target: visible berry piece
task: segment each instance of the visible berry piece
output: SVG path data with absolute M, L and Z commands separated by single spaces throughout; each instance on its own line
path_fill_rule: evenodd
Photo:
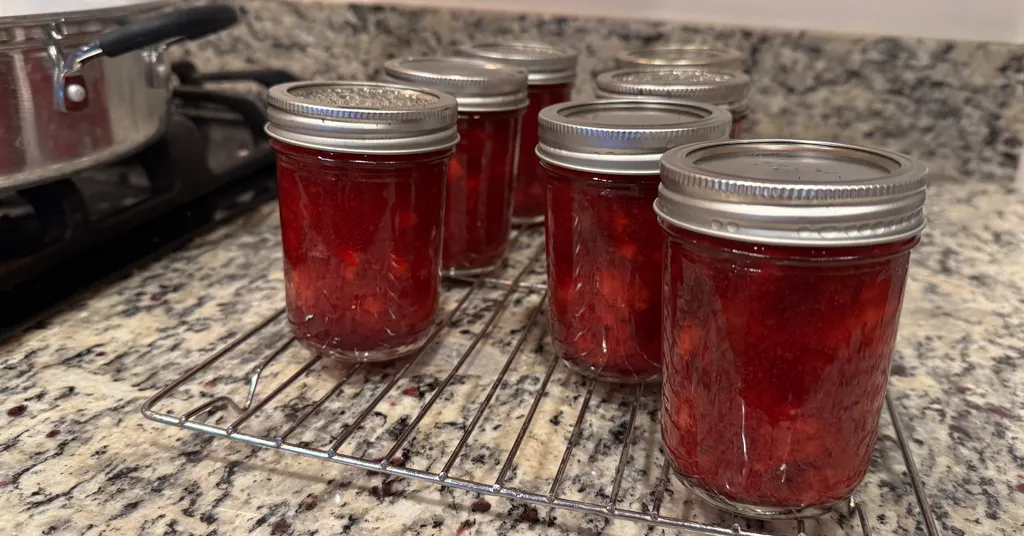
M 460 161 L 458 155 L 450 160 L 448 170 L 447 177 L 449 181 L 462 180 L 460 179 L 464 178 L 465 173 L 464 169 Z
M 409 272 L 409 263 L 402 258 L 398 257 L 393 257 L 391 261 L 391 274 L 395 277 L 400 278 L 406 276 Z
M 354 251 L 350 249 L 341 249 L 338 253 L 338 257 L 341 262 L 346 266 L 351 267 L 356 267 L 359 263 L 359 254 Z
M 626 242 L 620 244 L 615 247 L 618 253 L 628 260 L 633 260 L 636 256 L 640 248 L 634 243 L 630 242 Z
M 396 215 L 396 231 L 404 231 L 411 228 L 418 223 L 419 219 L 415 212 L 409 211 L 399 211 Z

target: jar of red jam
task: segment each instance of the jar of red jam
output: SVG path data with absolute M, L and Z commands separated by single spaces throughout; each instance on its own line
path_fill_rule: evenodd
M 299 82 L 275 86 L 268 91 L 268 132 L 277 155 L 278 186 L 288 315 L 295 337 L 311 350 L 344 361 L 382 361 L 408 354 L 421 346 L 433 328 L 438 307 L 444 195 L 448 163 L 458 140 L 456 99 L 440 91 L 366 82 Z
M 595 78 L 596 88 L 595 94 L 599 98 L 650 98 L 691 100 L 725 107 L 732 114 L 733 124 L 730 137 L 735 139 L 741 136 L 748 114 L 747 96 L 750 88 L 751 79 L 740 71 L 711 67 L 665 67 L 661 68 L 630 68 L 611 71 L 600 74 Z
M 454 96 L 458 103 L 458 127 L 460 139 L 448 168 L 442 261 L 445 274 L 459 276 L 482 274 L 492 270 L 503 260 L 507 249 L 511 219 L 512 199 L 523 114 L 528 103 L 526 71 L 495 63 L 463 58 L 427 57 L 392 60 L 385 65 L 384 76 L 393 81 L 440 90 Z
M 662 184 L 655 208 L 667 238 L 663 314 L 665 330 L 661 423 L 665 451 L 680 478 L 697 494 L 723 508 L 754 517 L 802 517 L 820 514 L 848 498 L 866 475 L 873 450 L 893 352 L 910 255 L 924 226 L 925 166 L 905 156 L 881 150 L 813 141 L 749 140 L 697 144 L 670 150 L 662 159 Z
M 570 100 L 576 77 L 577 52 L 571 50 L 541 43 L 525 42 L 507 42 L 475 45 L 460 50 L 460 54 L 470 57 L 492 61 L 523 69 L 528 72 L 529 93 L 529 104 L 523 119 L 523 128 L 519 154 L 519 168 L 514 197 L 513 222 L 518 225 L 536 224 L 543 221 L 545 210 L 545 188 L 541 179 L 541 167 L 535 151 L 538 141 L 538 115 L 545 107 Z
M 637 50 L 622 52 L 615 57 L 617 68 L 648 68 L 671 67 L 711 67 L 729 70 L 744 70 L 745 56 L 740 52 L 726 48 L 710 45 L 688 44 L 670 44 L 649 47 Z
M 540 142 L 536 150 L 541 162 L 547 190 L 546 233 L 550 331 L 556 351 L 570 367 L 589 376 L 613 382 L 640 382 L 655 379 L 661 372 L 661 324 L 662 236 L 652 207 L 659 185 L 658 162 L 667 149 L 686 143 L 726 138 L 732 120 L 725 110 L 707 104 L 651 100 L 571 101 L 546 108 L 540 113 Z

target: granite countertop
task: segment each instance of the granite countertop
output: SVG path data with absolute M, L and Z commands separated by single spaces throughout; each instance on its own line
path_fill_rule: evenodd
M 144 419 L 139 411 L 144 401 L 223 343 L 281 308 L 282 288 L 276 207 L 271 203 L 116 282 L 100 288 L 1 346 L 0 393 L 0 506 L 5 512 L 1 532 L 28 534 L 458 534 L 664 534 L 672 531 L 487 498 L 183 431 Z M 914 255 L 891 386 L 937 520 L 944 534 L 1020 534 L 1024 529 L 1024 233 L 1024 197 L 997 183 L 936 179 L 929 192 L 930 225 Z M 522 293 L 495 326 L 494 335 L 469 360 L 398 456 L 407 467 L 438 471 L 481 399 L 539 295 Z M 380 457 L 434 389 L 491 310 L 501 291 L 483 291 L 429 358 L 418 364 L 347 444 L 345 452 Z M 551 356 L 541 328 L 530 333 L 523 352 L 471 440 L 454 476 L 492 480 L 516 431 Z M 607 498 L 629 408 L 622 390 L 598 389 L 560 493 L 571 498 Z M 509 483 L 545 493 L 560 454 L 579 407 L 583 382 L 559 368 L 517 459 Z M 914 496 L 886 415 L 870 474 L 858 494 L 867 505 L 875 534 L 924 534 Z M 653 396 L 642 405 L 620 497 L 623 504 L 638 509 L 650 504 L 649 484 L 658 474 Z M 384 374 L 373 370 L 349 382 L 335 404 L 324 407 L 291 438 L 321 447 L 374 392 Z M 163 409 L 179 413 L 217 394 L 244 395 L 244 373 L 258 354 L 246 349 L 169 400 Z M 333 385 L 338 371 L 318 364 L 296 387 L 244 426 L 248 430 L 268 430 L 289 422 Z M 700 519 L 714 516 L 680 491 L 670 490 L 663 513 Z M 272 385 L 309 358 L 301 349 L 286 352 L 263 379 Z M 842 515 L 808 525 L 808 534 L 842 534 L 852 523 Z M 522 237 L 520 259 L 543 239 L 535 231 Z M 757 524 L 752 529 L 796 534 L 792 526 Z M 234 415 L 222 408 L 204 418 L 223 425 Z M 447 308 L 462 294 L 461 286 L 444 295 Z M 253 348 L 271 346 L 274 329 Z M 542 264 L 527 277 L 543 279 Z

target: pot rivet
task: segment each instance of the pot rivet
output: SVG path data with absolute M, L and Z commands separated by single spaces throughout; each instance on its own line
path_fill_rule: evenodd
M 86 90 L 82 85 L 76 84 L 69 84 L 66 89 L 66 95 L 68 100 L 75 103 L 80 103 L 84 101 L 87 95 Z

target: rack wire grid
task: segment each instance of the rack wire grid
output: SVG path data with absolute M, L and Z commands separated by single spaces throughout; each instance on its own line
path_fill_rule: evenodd
M 673 478 L 660 446 L 657 385 L 609 385 L 585 378 L 569 370 L 548 346 L 546 314 L 547 295 L 542 229 L 530 228 L 514 234 L 505 267 L 487 277 L 445 282 L 439 322 L 424 349 L 407 359 L 387 365 L 341 365 L 303 350 L 289 333 L 284 308 L 256 324 L 149 399 L 141 410 L 145 417 L 164 424 L 279 451 L 522 502 L 709 535 L 738 536 L 871 534 L 870 505 L 894 501 L 875 488 L 912 489 L 913 498 L 896 508 L 903 519 L 886 518 L 884 524 L 908 527 L 911 534 L 939 535 L 900 418 L 890 395 L 867 482 L 846 505 L 829 515 L 801 521 L 764 521 L 733 516 L 699 501 Z

